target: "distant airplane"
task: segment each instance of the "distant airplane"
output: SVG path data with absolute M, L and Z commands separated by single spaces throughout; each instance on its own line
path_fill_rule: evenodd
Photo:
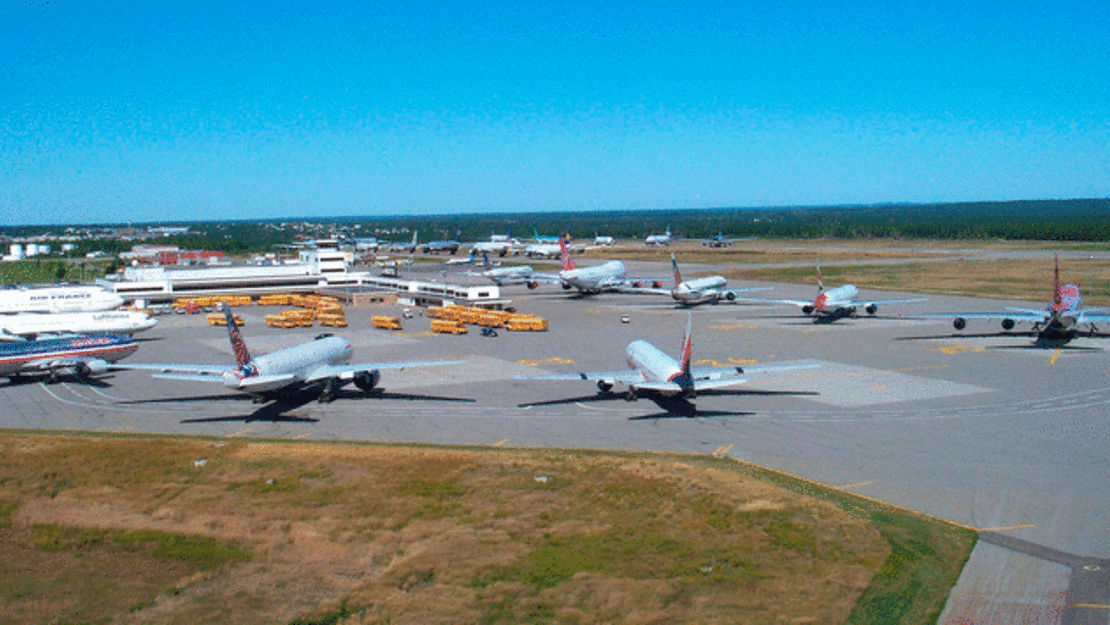
M 608 394 L 618 382 L 629 387 L 625 398 L 630 401 L 641 398 L 648 399 L 667 412 L 689 417 L 697 416 L 696 407 L 690 402 L 696 395 L 743 384 L 749 380 L 740 376 L 746 369 L 739 367 L 703 367 L 695 368 L 691 366 L 692 344 L 692 316 L 688 312 L 686 328 L 679 359 L 674 359 L 647 341 L 637 340 L 630 343 L 625 350 L 626 360 L 632 369 L 612 372 L 587 372 L 534 376 L 517 376 L 513 379 L 546 380 L 593 380 L 601 393 Z M 818 367 L 818 363 L 794 365 L 773 365 L 748 367 L 746 372 L 766 372 Z
M 495 267 L 490 260 L 487 254 L 483 253 L 483 261 L 484 271 L 474 274 L 485 278 L 500 286 L 525 284 L 529 289 L 537 289 L 539 282 L 555 283 L 559 282 L 559 276 L 551 274 L 536 274 L 532 267 L 527 265 L 518 265 Z
M 719 233 L 707 240 L 703 241 L 703 245 L 713 248 L 729 247 L 733 241 L 724 237 L 724 236 L 719 230 Z
M 467 257 L 455 257 L 449 258 L 444 261 L 445 265 L 473 264 L 477 262 L 477 250 L 472 249 Z
M 767 287 L 727 289 L 727 280 L 723 276 L 715 275 L 683 280 L 673 251 L 671 257 L 674 280 L 674 287 L 670 289 L 661 288 L 635 287 L 628 289 L 629 292 L 669 295 L 682 306 L 692 306 L 705 303 L 718 303 L 722 300 L 735 301 L 738 293 L 765 290 L 771 290 Z
M 124 302 L 122 297 L 101 287 L 79 286 L 62 286 L 27 289 L 8 289 L 0 290 L 0 314 L 11 314 L 25 312 L 57 313 L 68 312 L 90 312 L 110 310 L 121 306 Z
M 100 334 L 94 335 L 0 343 L 0 376 L 15 378 L 25 374 L 47 374 L 54 380 L 61 373 L 71 372 L 80 378 L 87 379 L 93 375 L 106 372 L 119 360 L 128 356 L 138 349 L 138 344 L 130 337 L 121 335 Z
M 1074 283 L 1061 285 L 1058 254 L 1054 254 L 1054 281 L 1052 301 L 1042 309 L 1008 308 L 1004 311 L 990 312 L 965 312 L 905 315 L 906 319 L 953 318 L 953 327 L 959 331 L 965 330 L 968 319 L 1000 319 L 1002 329 L 1007 333 L 1014 329 L 1017 323 L 1026 322 L 1033 324 L 1028 334 L 1034 336 L 1036 345 L 1057 346 L 1066 344 L 1081 334 L 1093 337 L 1106 337 L 1098 329 L 1097 324 L 1110 322 L 1110 314 L 1102 312 L 1103 308 L 1081 310 L 1082 298 L 1080 286 Z
M 851 283 L 825 291 L 819 263 L 816 268 L 817 276 L 818 294 L 813 301 L 763 299 L 743 298 L 747 302 L 790 304 L 800 307 L 804 315 L 813 316 L 814 323 L 830 323 L 843 318 L 857 316 L 857 309 L 862 308 L 870 315 L 875 315 L 879 304 L 925 301 L 929 298 L 890 299 L 882 300 L 858 300 L 858 289 Z
M 565 237 L 563 236 L 548 236 L 540 235 L 536 229 L 537 228 L 533 228 L 534 236 L 533 241 L 537 243 L 545 243 L 556 244 Z
M 8 316 L 0 316 L 0 340 L 23 340 L 41 338 L 45 335 L 80 334 L 123 334 L 130 335 L 152 328 L 157 324 L 157 320 L 143 312 L 120 310 L 110 311 L 43 314 L 45 313 L 24 313 Z
M 462 244 L 459 239 L 461 235 L 461 231 L 457 231 L 454 240 L 441 240 L 429 242 L 420 247 L 423 253 L 427 253 L 446 252 L 450 254 L 457 253 Z
M 556 258 L 560 256 L 562 247 L 559 243 L 532 243 L 525 246 L 524 253 L 528 258 Z
M 409 243 L 397 242 L 390 244 L 390 251 L 394 253 L 402 252 L 413 253 L 415 252 L 418 246 L 417 242 L 418 238 L 418 231 L 414 231 L 412 240 Z
M 611 236 L 599 236 L 595 231 L 595 237 L 593 245 L 600 247 L 606 247 L 611 246 L 615 244 L 615 239 Z
M 397 369 L 458 364 L 463 361 L 427 361 L 348 364 L 352 354 L 352 345 L 345 339 L 324 333 L 311 341 L 252 358 L 228 307 L 224 305 L 222 309 L 227 321 L 228 335 L 235 357 L 235 365 L 147 364 L 122 365 L 118 368 L 157 371 L 155 378 L 222 383 L 229 388 L 249 394 L 257 401 L 278 398 L 309 387 L 321 388 L 320 402 L 330 402 L 344 385 L 352 382 L 364 392 L 369 392 L 378 384 L 381 369 Z
M 615 291 L 632 286 L 641 287 L 649 283 L 656 288 L 662 288 L 662 281 L 631 280 L 627 278 L 624 264 L 618 260 L 612 260 L 599 265 L 579 269 L 566 248 L 566 240 L 560 240 L 563 268 L 558 275 L 558 279 L 565 290 L 576 289 L 582 294 L 589 295 L 601 293 L 607 291 Z
M 503 257 L 514 251 L 516 243 L 512 238 L 511 230 L 505 235 L 492 235 L 488 241 L 475 242 L 472 246 L 472 252 L 477 252 L 493 254 Z
M 668 225 L 664 234 L 653 234 L 646 237 L 645 244 L 649 246 L 667 246 L 670 244 L 672 237 L 670 229 Z

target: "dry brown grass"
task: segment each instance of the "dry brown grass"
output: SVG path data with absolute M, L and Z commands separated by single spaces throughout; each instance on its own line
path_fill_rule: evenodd
M 0 437 L 0 499 L 11 512 L 4 559 L 54 558 L 40 567 L 54 579 L 83 580 L 54 584 L 44 577 L 20 577 L 32 593 L 14 591 L 10 570 L 0 586 L 6 618 L 40 622 L 51 620 L 161 623 L 202 622 L 270 623 L 345 613 L 349 623 L 567 622 L 610 623 L 843 622 L 887 556 L 890 547 L 874 526 L 824 501 L 801 496 L 734 470 L 734 461 L 688 456 L 385 447 L 381 446 L 11 435 Z M 38 554 L 28 531 L 39 525 L 134 531 L 147 530 L 211 538 L 250 547 L 253 559 L 200 572 L 147 554 L 120 554 L 100 544 Z M 80 559 L 113 576 L 113 580 L 75 567 Z M 123 598 L 111 604 L 97 600 L 109 587 Z M 84 582 L 83 611 L 70 599 Z

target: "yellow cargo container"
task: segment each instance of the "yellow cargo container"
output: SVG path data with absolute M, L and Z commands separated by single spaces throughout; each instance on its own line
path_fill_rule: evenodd
M 438 333 L 463 334 L 468 332 L 467 328 L 458 322 L 453 320 L 445 319 L 433 319 L 431 322 L 431 330 Z
M 208 315 L 206 319 L 209 324 L 213 325 L 226 326 L 226 319 L 223 313 L 213 313 Z M 233 315 L 233 321 L 236 326 L 243 326 L 245 323 L 243 319 L 238 315 Z

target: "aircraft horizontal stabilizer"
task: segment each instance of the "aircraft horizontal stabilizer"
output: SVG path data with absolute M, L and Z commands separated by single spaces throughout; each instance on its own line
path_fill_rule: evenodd
M 730 387 L 745 383 L 749 380 L 745 378 L 727 378 L 729 379 L 707 380 L 695 380 L 694 385 L 695 392 Z
M 193 373 L 185 373 L 165 372 L 152 375 L 152 378 L 190 381 L 213 382 L 223 382 L 222 376 L 215 374 Z

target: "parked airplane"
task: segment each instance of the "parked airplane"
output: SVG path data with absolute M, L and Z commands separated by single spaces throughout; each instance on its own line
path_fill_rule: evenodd
M 536 376 L 517 376 L 513 379 L 552 380 L 587 380 L 595 382 L 600 392 L 607 395 L 618 382 L 629 387 L 625 397 L 629 402 L 641 398 L 648 399 L 667 412 L 689 417 L 697 416 L 696 407 L 690 401 L 698 394 L 739 385 L 749 381 L 741 376 L 746 370 L 740 367 L 692 367 L 692 316 L 688 312 L 686 328 L 679 359 L 674 359 L 647 341 L 637 340 L 630 343 L 625 350 L 626 361 L 632 368 L 628 370 L 609 372 L 585 372 Z M 747 367 L 747 373 L 777 371 L 819 367 L 818 363 L 793 365 L 770 365 Z
M 664 234 L 653 234 L 646 237 L 645 244 L 649 246 L 668 246 L 671 241 L 672 236 L 668 225 Z
M 524 253 L 528 258 L 556 258 L 560 256 L 562 252 L 562 246 L 558 243 L 532 243 L 525 246 Z
M 472 249 L 467 257 L 455 257 L 449 258 L 444 261 L 445 265 L 473 264 L 477 262 L 477 250 Z
M 396 253 L 401 252 L 414 253 L 418 246 L 417 239 L 418 241 L 418 231 L 414 231 L 412 240 L 408 243 L 398 242 L 392 243 L 389 247 L 391 252 Z
M 8 316 L 0 316 L 0 340 L 24 340 L 41 338 L 45 335 L 82 334 L 102 334 L 106 333 L 131 335 L 152 328 L 157 324 L 157 320 L 143 312 L 120 310 L 108 311 L 46 314 L 40 313 L 24 313 Z
M 0 290 L 0 314 L 8 314 L 26 312 L 58 313 L 65 312 L 90 312 L 110 310 L 121 306 L 124 302 L 123 298 L 101 287 L 79 286 L 63 286 L 28 289 L 10 289 Z
M 539 235 L 538 231 L 533 227 L 534 236 L 533 241 L 537 243 L 542 243 L 557 244 L 558 242 L 567 237 L 561 236 L 551 236 Z
M 86 379 L 93 375 L 105 372 L 116 366 L 110 365 L 138 350 L 138 344 L 130 337 L 121 335 L 100 334 L 94 335 L 13 342 L 0 344 L 0 376 L 15 378 L 25 374 L 47 374 L 55 380 L 60 373 L 71 372 L 81 378 Z
M 725 238 L 719 230 L 719 233 L 707 240 L 703 241 L 703 245 L 713 248 L 721 248 L 730 246 L 733 242 L 731 239 Z
M 1053 346 L 1065 344 L 1083 333 L 1093 337 L 1101 335 L 1096 324 L 1110 322 L 1110 313 L 1099 312 L 1103 309 L 1081 309 L 1082 299 L 1080 286 L 1074 283 L 1061 285 L 1058 255 L 1054 255 L 1054 281 L 1052 301 L 1043 309 L 1008 308 L 1004 311 L 990 312 L 965 312 L 926 314 L 905 316 L 910 319 L 941 318 L 953 317 L 953 327 L 960 332 L 966 328 L 968 319 L 1000 319 L 1002 329 L 1009 333 L 1020 321 L 1033 324 L 1029 333 L 1036 338 L 1035 343 L 1039 345 Z
M 235 363 L 231 365 L 141 364 L 124 365 L 119 368 L 150 370 L 156 371 L 155 378 L 222 383 L 229 388 L 249 394 L 257 401 L 275 398 L 310 387 L 321 388 L 320 402 L 330 402 L 344 385 L 352 382 L 364 392 L 370 392 L 380 380 L 380 370 L 458 364 L 463 361 L 425 361 L 348 364 L 352 354 L 352 345 L 345 339 L 324 333 L 311 341 L 253 358 L 232 318 L 230 308 L 225 305 L 221 307 L 227 321 L 228 336 L 235 356 Z
M 503 257 L 513 252 L 516 247 L 517 242 L 512 239 L 511 229 L 506 235 L 491 235 L 490 240 L 478 242 L 472 245 L 472 252 L 477 252 L 493 254 Z
M 450 254 L 455 254 L 462 245 L 459 239 L 461 235 L 461 231 L 457 231 L 455 239 L 451 240 L 441 240 L 429 242 L 420 247 L 423 253 L 427 253 L 446 252 Z
M 814 323 L 830 323 L 843 318 L 857 316 L 857 308 L 862 308 L 870 315 L 875 315 L 879 304 L 926 301 L 927 298 L 872 300 L 858 300 L 858 290 L 856 286 L 848 284 L 825 291 L 819 263 L 817 269 L 818 294 L 813 301 L 789 300 L 769 300 L 745 298 L 744 301 L 751 302 L 790 304 L 800 307 L 803 314 L 813 317 Z
M 628 288 L 629 292 L 669 295 L 682 306 L 691 306 L 710 302 L 716 304 L 722 300 L 735 301 L 738 293 L 762 290 L 770 290 L 770 287 L 731 289 L 726 288 L 727 280 L 723 276 L 717 275 L 706 276 L 687 280 L 683 280 L 673 251 L 671 257 L 674 280 L 674 287 L 669 289 L 659 288 L 634 287 Z
M 525 284 L 529 289 L 537 289 L 539 282 L 559 283 L 559 276 L 551 274 L 536 274 L 532 267 L 527 265 L 519 265 L 495 267 L 490 260 L 488 255 L 483 253 L 483 261 L 484 271 L 474 274 L 485 278 L 500 286 Z

